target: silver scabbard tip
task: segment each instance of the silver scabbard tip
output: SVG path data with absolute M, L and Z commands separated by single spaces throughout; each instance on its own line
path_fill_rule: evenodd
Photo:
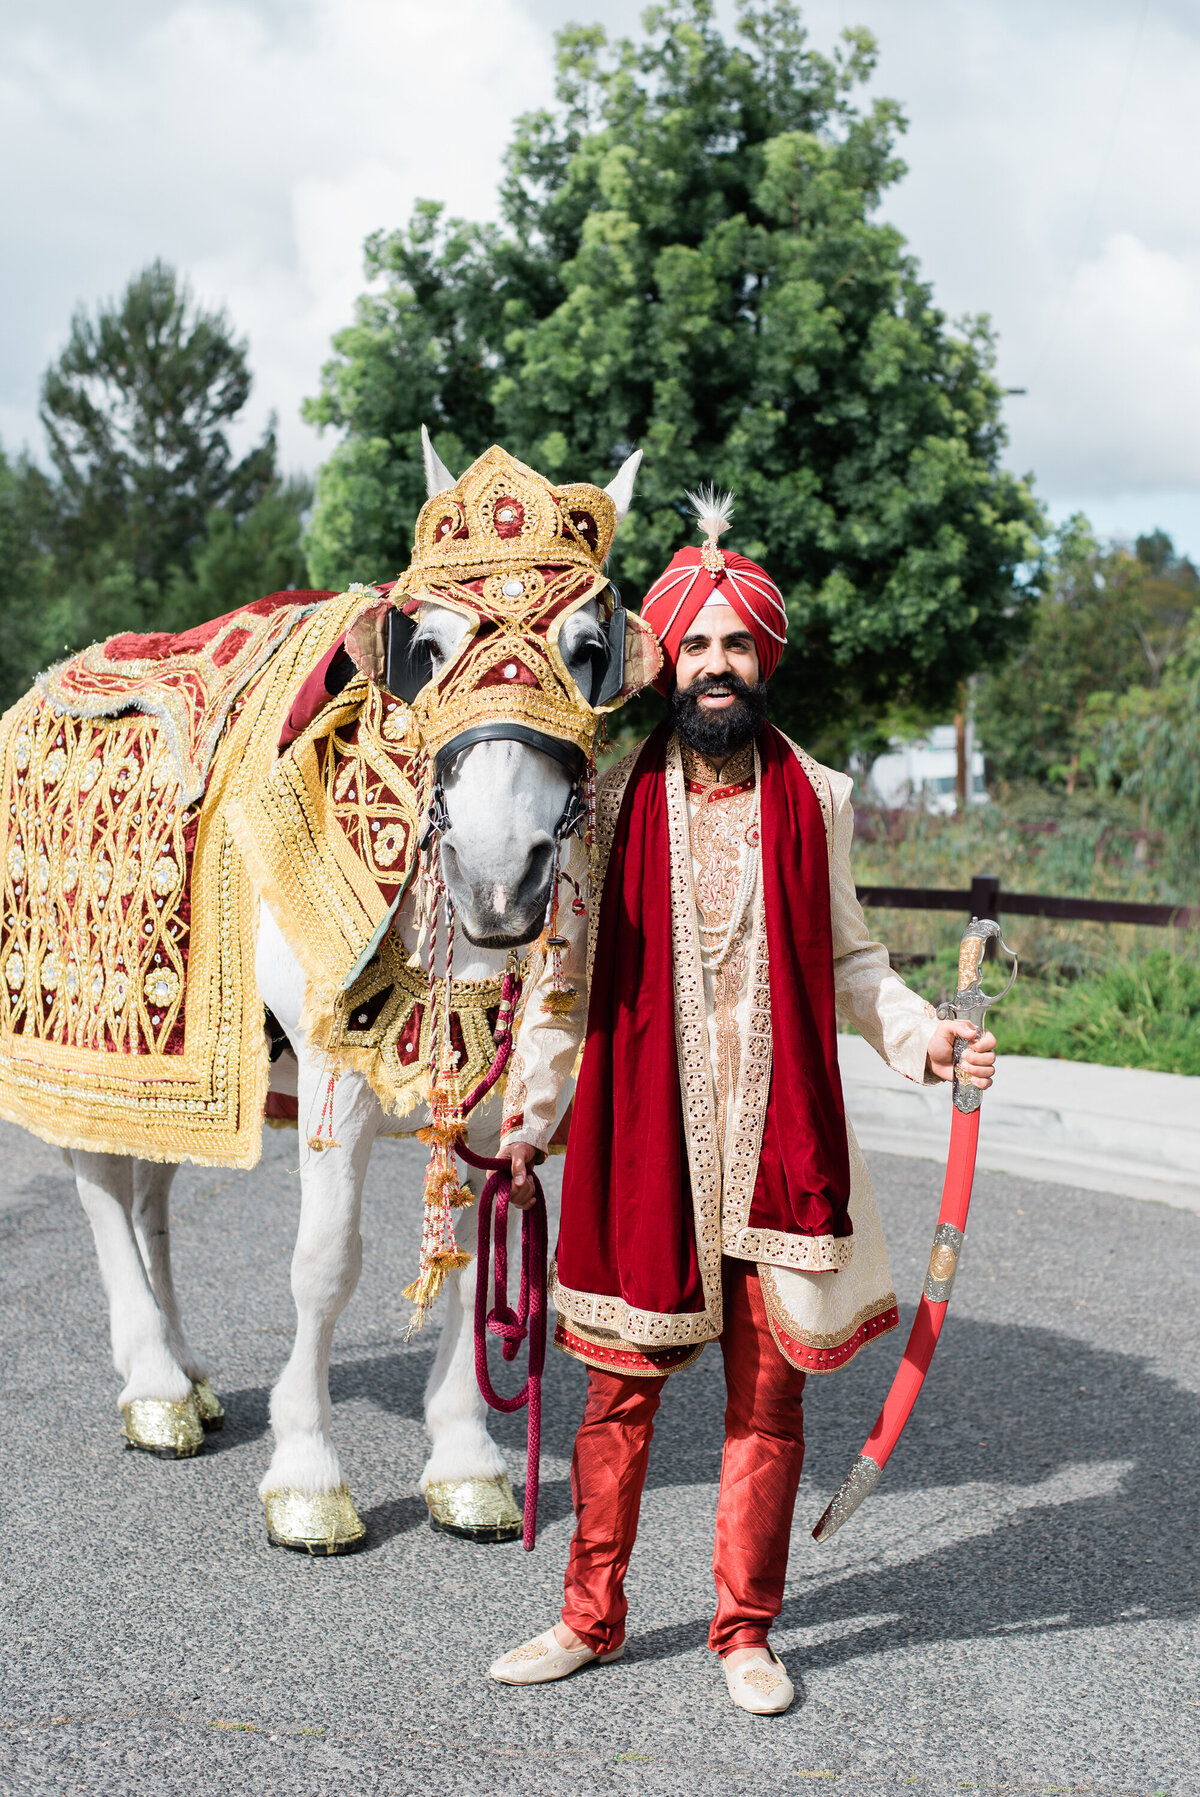
M 814 1539 L 820 1543 L 829 1539 L 854 1512 L 874 1488 L 881 1476 L 882 1468 L 871 1458 L 864 1454 L 858 1457 L 812 1531 Z

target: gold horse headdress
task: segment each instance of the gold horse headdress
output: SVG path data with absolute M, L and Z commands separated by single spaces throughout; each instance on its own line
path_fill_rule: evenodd
M 414 701 L 421 736 L 433 762 L 486 736 L 532 738 L 581 768 L 591 755 L 601 717 L 654 678 L 662 662 L 657 640 L 635 615 L 626 613 L 603 568 L 621 518 L 627 509 L 639 455 L 630 458 L 607 490 L 584 482 L 557 486 L 498 446 L 491 447 L 455 482 L 424 438 L 430 497 L 419 514 L 412 563 L 392 588 L 392 601 L 412 618 L 424 600 L 454 609 L 467 619 L 470 627 L 451 663 L 435 678 L 417 662 L 408 679 L 411 687 L 426 673 Z M 593 599 L 606 646 L 603 668 L 594 668 L 590 693 L 584 693 L 559 650 L 559 637 L 567 618 Z
M 654 678 L 663 664 L 657 640 L 636 616 L 625 612 L 603 566 L 628 504 L 640 455 L 631 456 L 607 490 L 584 482 L 556 486 L 496 445 L 486 450 L 456 482 L 440 462 L 422 430 L 429 497 L 418 517 L 412 563 L 391 589 L 384 679 L 391 692 L 410 701 L 426 758 L 425 909 L 433 942 L 442 883 L 433 845 L 447 824 L 441 777 L 458 752 L 488 738 L 522 741 L 564 763 L 572 777 L 570 795 L 555 830 L 544 943 L 552 978 L 541 1008 L 556 1015 L 571 1010 L 579 996 L 565 980 L 561 956 L 567 942 L 558 934 L 559 852 L 565 838 L 581 829 L 590 859 L 594 845 L 595 785 L 594 744 L 603 715 Z M 431 1090 L 431 1154 L 425 1181 L 425 1223 L 418 1276 L 405 1292 L 417 1306 L 410 1329 L 417 1326 L 448 1270 L 463 1263 L 454 1236 L 452 1207 L 462 1200 L 452 1144 L 463 1134 L 466 1116 L 508 1060 L 514 991 L 506 988 L 500 1007 L 506 1039 L 483 1083 L 464 1094 L 455 1064 L 437 1062 Z M 462 615 L 468 626 L 448 665 L 436 674 L 415 620 L 429 601 Z M 593 601 L 597 620 L 586 675 L 578 658 L 569 666 L 559 643 L 568 619 Z M 428 1012 L 436 1012 L 431 984 Z

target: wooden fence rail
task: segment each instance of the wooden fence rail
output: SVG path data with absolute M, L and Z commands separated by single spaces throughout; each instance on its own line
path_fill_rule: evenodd
M 956 890 L 874 886 L 858 886 L 858 898 L 863 905 L 901 909 L 943 910 L 996 919 L 1003 913 L 1092 922 L 1134 924 L 1142 926 L 1192 928 L 1200 927 L 1200 905 L 1176 906 L 1002 892 L 998 878 L 987 875 L 974 875 L 969 889 Z

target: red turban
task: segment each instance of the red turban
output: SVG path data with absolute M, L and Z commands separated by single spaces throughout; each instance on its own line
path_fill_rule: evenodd
M 664 669 L 653 685 L 665 695 L 673 685 L 680 644 L 708 600 L 732 606 L 754 637 L 762 679 L 769 679 L 778 665 L 786 639 L 787 614 L 779 589 L 758 564 L 735 552 L 713 546 L 681 548 L 649 591 L 642 604 L 641 616 L 658 637 L 664 649 Z M 710 565 L 719 561 L 721 565 L 714 573 Z

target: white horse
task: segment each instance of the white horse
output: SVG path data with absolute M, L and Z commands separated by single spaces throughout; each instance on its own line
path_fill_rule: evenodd
M 298 1318 L 294 1347 L 270 1399 L 275 1451 L 260 1484 L 271 1538 L 283 1545 L 329 1554 L 354 1547 L 365 1533 L 348 1491 L 332 1436 L 328 1375 L 334 1327 L 357 1284 L 361 1268 L 360 1199 L 373 1141 L 392 1122 L 363 1076 L 344 1070 L 334 1087 L 333 1143 L 317 1153 L 308 1147 L 306 1121 L 321 1115 L 328 1079 L 328 1057 L 308 1045 L 302 1024 L 306 977 L 266 904 L 260 906 L 256 967 L 258 993 L 286 1034 L 294 1058 L 299 1117 L 301 1211 L 290 1279 Z M 208 1382 L 208 1364 L 185 1334 L 172 1278 L 168 1204 L 175 1167 L 118 1155 L 67 1151 L 93 1232 L 110 1311 L 113 1361 L 124 1382 L 118 1401 L 134 1444 L 177 1455 L 197 1451 L 203 1426 L 219 1426 L 224 1416 Z M 442 777 L 448 824 L 440 837 L 441 871 L 458 919 L 455 979 L 498 979 L 510 949 L 530 943 L 541 931 L 549 897 L 555 834 L 572 794 L 572 778 L 558 759 L 523 740 L 479 741 L 459 752 Z M 502 1454 L 491 1438 L 473 1369 L 475 1261 L 446 1281 L 445 1313 L 424 1412 L 432 1446 L 420 1483 L 435 1520 L 480 1539 L 517 1534 L 520 1526 Z M 605 642 L 592 601 L 564 621 L 558 648 L 586 699 Z M 461 615 L 429 601 L 420 609 L 418 639 L 430 651 L 435 678 L 451 663 L 469 626 Z M 475 1153 L 493 1154 L 499 1138 L 502 1100 L 497 1091 L 471 1116 L 469 1142 Z M 607 489 L 622 518 L 628 509 L 640 454 L 630 458 Z M 455 484 L 426 439 L 426 473 L 431 496 Z M 393 924 L 410 950 L 417 944 L 412 894 Z

